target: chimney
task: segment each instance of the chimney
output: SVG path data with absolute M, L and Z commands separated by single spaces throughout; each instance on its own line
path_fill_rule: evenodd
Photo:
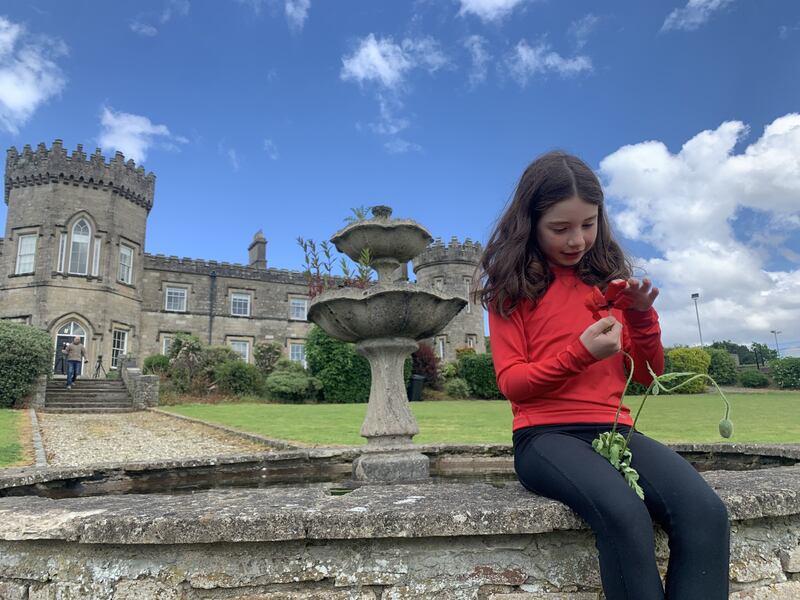
M 252 268 L 266 270 L 267 266 L 266 255 L 266 250 L 267 242 L 261 229 L 255 235 L 248 249 L 249 255 L 249 266 Z

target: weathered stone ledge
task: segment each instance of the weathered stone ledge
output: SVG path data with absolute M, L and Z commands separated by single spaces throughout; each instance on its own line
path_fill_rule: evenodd
M 581 520 L 563 504 L 528 493 L 518 483 L 495 485 L 474 483 L 367 486 L 340 496 L 331 495 L 329 483 L 297 488 L 211 490 L 181 495 L 133 495 L 101 496 L 56 500 L 34 497 L 9 497 L 0 499 L 0 540 L 65 540 L 91 544 L 173 544 L 320 539 L 397 538 L 453 536 L 530 534 L 585 527 Z M 800 465 L 748 472 L 713 472 L 704 474 L 726 504 L 733 521 L 800 514 Z

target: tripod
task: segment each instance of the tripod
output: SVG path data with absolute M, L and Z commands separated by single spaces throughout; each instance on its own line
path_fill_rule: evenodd
M 94 371 L 93 378 L 96 379 L 100 378 L 101 371 L 102 372 L 103 378 L 107 377 L 107 373 L 102 363 L 102 355 L 98 355 Z

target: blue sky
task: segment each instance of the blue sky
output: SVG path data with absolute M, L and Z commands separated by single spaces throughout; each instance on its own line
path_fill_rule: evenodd
M 781 330 L 779 340 L 800 348 L 800 25 L 800 3 L 777 0 L 683 0 L 639 1 L 471 0 L 363 1 L 345 0 L 163 0 L 132 3 L 68 2 L 7 2 L 0 1 L 0 124 L 0 141 L 6 147 L 63 139 L 66 148 L 100 146 L 108 156 L 119 149 L 157 175 L 155 205 L 149 218 L 146 251 L 242 263 L 255 230 L 264 229 L 270 266 L 299 270 L 303 261 L 295 237 L 326 239 L 341 226 L 351 207 L 384 203 L 426 225 L 436 237 L 485 240 L 525 165 L 543 151 L 559 147 L 583 157 L 602 177 L 622 243 L 663 289 L 659 304 L 666 343 L 698 343 L 691 292 L 700 291 L 704 339 L 774 342 L 770 329 Z

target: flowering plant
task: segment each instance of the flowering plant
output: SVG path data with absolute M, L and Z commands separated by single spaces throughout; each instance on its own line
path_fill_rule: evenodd
M 661 392 L 670 393 L 682 388 L 692 381 L 703 378 L 709 380 L 719 393 L 725 404 L 725 415 L 719 423 L 720 436 L 730 438 L 733 433 L 733 424 L 730 419 L 730 404 L 716 382 L 709 375 L 687 372 L 656 375 L 649 363 L 645 363 L 652 380 L 646 389 L 643 400 L 636 413 L 632 427 L 626 437 L 617 431 L 618 421 L 627 390 L 634 374 L 634 359 L 628 354 L 623 352 L 630 364 L 628 376 L 615 416 L 611 431 L 602 433 L 592 442 L 593 449 L 607 459 L 615 469 L 619 471 L 640 499 L 644 500 L 644 491 L 638 483 L 639 473 L 631 466 L 632 456 L 629 443 L 647 398 L 651 395 L 657 395 Z M 595 286 L 585 300 L 585 305 L 592 313 L 595 320 L 600 320 L 600 310 L 608 310 L 609 316 L 612 307 L 623 308 L 631 305 L 630 297 L 622 292 L 627 288 L 627 282 L 623 280 L 616 280 L 610 283 L 605 293 Z M 679 377 L 689 377 L 685 380 L 668 388 L 666 384 Z

